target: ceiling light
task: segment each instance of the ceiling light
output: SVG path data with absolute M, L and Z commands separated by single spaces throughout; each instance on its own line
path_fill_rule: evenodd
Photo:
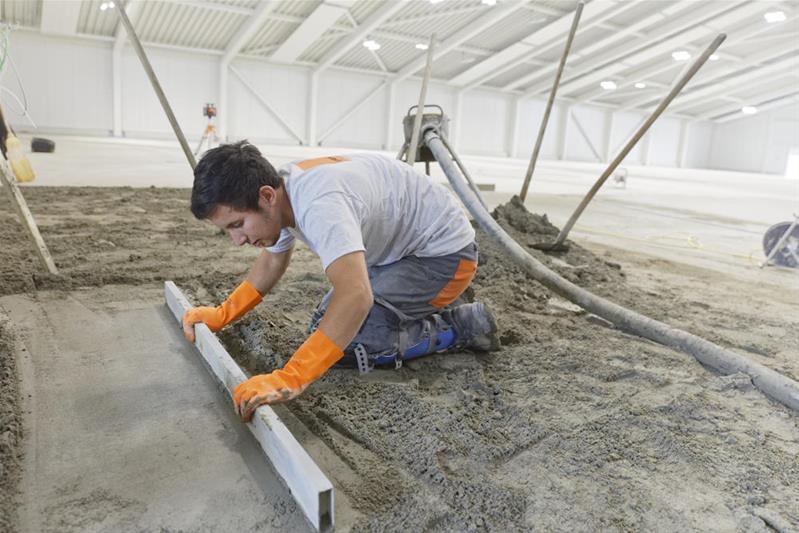
M 744 106 L 741 108 L 741 112 L 748 115 L 752 115 L 757 113 L 757 108 L 753 106 Z
M 376 50 L 380 49 L 381 45 L 377 42 L 373 40 L 370 39 L 368 40 L 363 41 L 363 46 L 372 51 L 376 51 Z
M 646 88 L 646 83 L 642 82 L 638 82 L 634 84 L 635 88 L 640 89 Z
M 429 48 L 428 44 L 422 43 L 417 43 L 415 46 L 416 49 L 422 50 L 426 50 Z
M 487 6 L 492 6 L 496 5 L 497 1 L 498 0 L 481 0 L 481 3 Z
M 672 53 L 672 58 L 676 61 L 685 61 L 690 60 L 691 56 L 689 52 L 683 50 L 679 50 Z
M 600 82 L 600 85 L 603 89 L 608 90 L 614 90 L 617 88 L 617 84 L 615 82 L 608 80 Z
M 769 23 L 773 23 L 782 22 L 786 20 L 786 14 L 782 11 L 775 11 L 771 12 L 764 13 L 765 20 Z
M 104 11 L 108 9 L 116 7 L 115 6 L 114 2 L 110 1 L 106 2 L 103 2 L 100 6 L 100 11 Z
M 445 0 L 430 0 L 428 1 L 432 4 L 437 4 L 442 2 Z

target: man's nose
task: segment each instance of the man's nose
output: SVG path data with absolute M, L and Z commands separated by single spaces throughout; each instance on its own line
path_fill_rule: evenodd
M 241 246 L 247 243 L 247 237 L 243 234 L 244 233 L 231 231 L 230 236 L 233 241 L 237 246 Z

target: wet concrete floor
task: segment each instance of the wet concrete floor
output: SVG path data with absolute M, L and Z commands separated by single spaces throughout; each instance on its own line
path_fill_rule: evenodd
M 19 337 L 17 357 L 21 376 L 25 428 L 23 473 L 20 518 L 21 531 L 240 531 L 307 531 L 309 526 L 253 439 L 240 423 L 192 347 L 186 343 L 156 290 L 118 286 L 67 292 L 46 292 L 0 297 L 0 307 L 9 315 Z

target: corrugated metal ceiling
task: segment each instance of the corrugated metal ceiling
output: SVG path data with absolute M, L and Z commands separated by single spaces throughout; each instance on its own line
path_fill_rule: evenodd
M 664 37 L 659 30 L 667 26 L 679 43 L 679 35 L 703 20 L 715 30 L 726 31 L 730 36 L 719 52 L 720 61 L 708 63 L 692 83 L 694 87 L 717 82 L 725 72 L 729 76 L 752 70 L 754 74 L 771 59 L 787 55 L 799 56 L 799 3 L 761 0 L 753 10 L 752 3 L 727 0 L 709 0 L 690 4 L 691 0 L 593 0 L 618 2 L 620 7 L 605 23 L 578 32 L 563 80 L 578 79 L 592 72 L 599 57 L 626 47 L 651 47 Z M 366 34 L 382 46 L 376 53 L 389 72 L 397 72 L 425 55 L 414 45 L 425 42 L 434 31 L 439 42 L 452 42 L 457 46 L 434 62 L 434 77 L 445 82 L 562 17 L 569 17 L 578 0 L 531 0 L 496 23 L 472 36 L 470 29 L 480 27 L 486 16 L 512 0 L 499 0 L 496 6 L 485 5 L 479 0 L 444 0 L 434 4 L 427 0 L 405 0 L 401 9 Z M 137 5 L 131 16 L 143 42 L 204 50 L 224 50 L 238 32 L 262 4 L 260 0 L 134 0 Z M 517 55 L 490 67 L 476 83 L 495 88 L 514 86 L 518 95 L 530 87 L 548 87 L 554 74 L 551 67 L 559 59 L 566 30 L 548 46 Z M 100 10 L 103 0 L 0 0 L 1 20 L 26 28 L 38 28 L 49 1 L 72 1 L 79 3 L 75 36 L 113 37 L 119 23 L 114 9 Z M 645 61 L 620 63 L 609 55 L 609 63 L 625 67 L 609 76 L 619 83 L 619 93 L 597 91 L 598 82 L 581 84 L 558 95 L 610 103 L 640 98 L 640 93 L 621 91 L 636 81 L 670 85 L 680 69 L 667 51 Z M 273 12 L 241 50 L 245 54 L 268 58 L 324 0 L 276 0 Z M 323 60 L 331 50 L 350 39 L 354 29 L 351 19 L 360 26 L 399 0 L 352 0 L 337 4 L 349 6 L 349 11 L 306 43 L 298 61 L 312 65 Z M 358 42 L 351 42 L 349 50 L 338 59 L 336 66 L 383 73 L 378 60 Z M 674 8 L 687 8 L 619 40 L 619 32 L 639 21 Z M 781 84 L 799 83 L 796 77 L 786 76 L 741 92 L 742 98 L 753 98 L 759 90 L 764 94 Z M 680 43 L 695 55 L 712 39 L 712 35 Z M 769 25 L 762 18 L 766 11 L 784 10 L 788 21 Z M 591 57 L 580 57 L 581 49 L 592 48 Z M 715 28 L 717 20 L 726 20 L 724 28 Z M 548 69 L 535 64 L 535 60 L 551 64 Z M 695 108 L 713 105 L 700 100 Z M 584 27 L 591 21 L 584 17 L 580 25 Z M 528 80 L 517 87 L 514 80 Z M 458 37 L 469 33 L 469 40 Z M 539 69 L 542 74 L 531 77 Z

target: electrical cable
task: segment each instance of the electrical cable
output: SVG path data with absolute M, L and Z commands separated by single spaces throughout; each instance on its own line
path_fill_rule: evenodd
M 19 105 L 21 110 L 20 114 L 25 117 L 36 130 L 38 127 L 30 115 L 28 108 L 29 107 L 25 87 L 19 74 L 12 56 L 9 51 L 10 46 L 8 37 L 10 29 L 7 25 L 3 32 L 3 56 L 0 62 L 0 71 L 1 73 L 7 61 L 14 73 L 18 85 L 22 94 L 22 101 L 19 96 L 5 86 L 0 86 L 0 90 L 4 90 L 14 98 Z

